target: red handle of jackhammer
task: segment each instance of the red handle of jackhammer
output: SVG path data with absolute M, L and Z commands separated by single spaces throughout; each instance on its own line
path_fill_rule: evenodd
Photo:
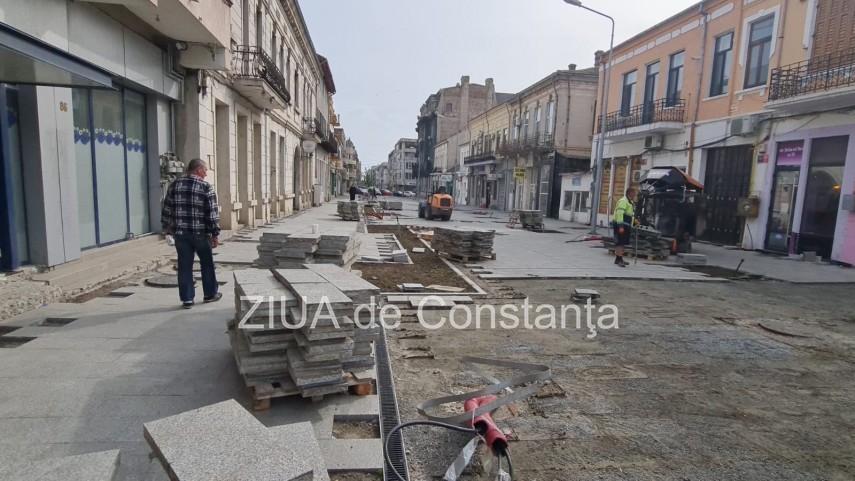
M 469 423 L 469 427 L 477 429 L 485 439 L 492 452 L 496 454 L 508 447 L 507 439 L 492 419 L 490 413 L 486 413 L 476 417 Z M 495 395 L 491 395 L 470 399 L 464 402 L 464 407 L 466 412 L 471 412 L 483 405 L 490 403 L 498 399 Z

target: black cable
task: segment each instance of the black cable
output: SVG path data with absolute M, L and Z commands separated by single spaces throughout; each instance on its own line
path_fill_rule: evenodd
M 497 472 L 500 476 L 502 472 L 501 456 L 496 455 L 497 463 Z
M 472 434 L 479 435 L 478 430 L 458 426 L 434 421 L 412 421 L 410 422 L 400 424 L 391 430 L 388 435 L 384 444 L 384 456 L 385 460 L 392 472 L 399 481 L 406 481 L 397 470 L 390 459 L 389 452 L 389 443 L 395 433 L 406 427 L 420 425 L 432 426 L 445 428 L 454 431 Z
M 509 450 L 505 449 L 504 454 L 506 458 L 508 463 L 509 475 L 512 481 L 513 477 L 513 467 L 511 457 Z

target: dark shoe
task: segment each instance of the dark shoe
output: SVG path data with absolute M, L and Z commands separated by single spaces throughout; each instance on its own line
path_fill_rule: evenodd
M 621 261 L 619 265 L 621 267 L 626 267 L 630 264 L 629 263 L 622 260 Z
M 204 302 L 207 303 L 219 301 L 222 297 L 223 296 L 222 293 L 218 292 L 215 296 L 208 298 L 204 298 Z
M 615 264 L 617 265 L 621 263 L 621 259 L 618 257 L 616 257 L 614 261 L 614 265 Z
M 194 301 L 187 301 L 182 303 L 182 307 L 186 309 L 190 309 L 194 304 Z

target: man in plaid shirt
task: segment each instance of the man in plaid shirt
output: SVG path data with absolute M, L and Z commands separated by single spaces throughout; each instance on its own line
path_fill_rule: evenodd
M 169 186 L 162 208 L 162 225 L 164 234 L 174 236 L 178 259 L 178 274 L 179 294 L 183 307 L 187 309 L 193 307 L 195 295 L 195 282 L 193 276 L 193 263 L 197 254 L 200 262 L 205 303 L 219 301 L 223 296 L 218 289 L 212 250 L 219 245 L 218 238 L 220 233 L 217 197 L 211 185 L 205 181 L 208 168 L 205 162 L 197 158 L 190 161 L 185 175 L 175 181 Z

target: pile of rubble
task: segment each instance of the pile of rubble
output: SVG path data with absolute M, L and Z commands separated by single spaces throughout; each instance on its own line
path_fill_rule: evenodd
M 363 203 L 358 201 L 338 201 L 337 206 L 337 213 L 343 220 L 350 221 L 359 221 Z
M 362 240 L 353 232 L 332 233 L 323 234 L 307 233 L 264 233 L 257 248 L 259 255 L 255 262 L 255 266 L 267 268 L 289 268 L 300 269 L 304 264 L 323 263 L 346 267 L 351 265 L 356 258 Z
M 372 342 L 382 335 L 379 317 L 373 326 L 368 326 L 372 313 L 377 316 L 376 304 L 371 304 L 372 296 L 379 296 L 380 289 L 350 272 L 332 264 L 312 264 L 303 269 L 253 270 L 234 271 L 236 315 L 229 325 L 229 336 L 238 368 L 248 386 L 255 389 L 256 398 L 296 395 L 315 398 L 330 394 L 347 392 L 349 386 L 371 382 L 370 375 L 357 372 L 374 367 Z M 363 305 L 370 305 L 371 309 L 354 310 Z
M 474 259 L 494 256 L 493 247 L 495 236 L 495 230 L 484 230 L 460 228 L 435 228 L 431 241 L 431 247 L 438 252 L 442 252 L 455 257 Z

